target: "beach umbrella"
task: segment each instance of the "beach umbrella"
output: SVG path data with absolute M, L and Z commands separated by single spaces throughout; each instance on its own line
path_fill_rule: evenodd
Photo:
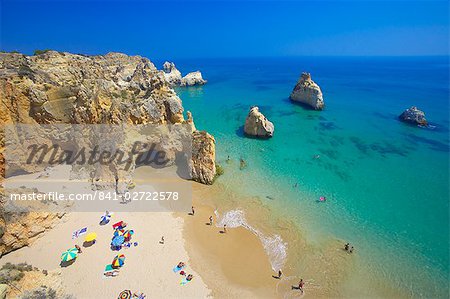
M 132 230 L 128 230 L 123 233 L 123 238 L 124 236 L 125 240 L 130 240 L 132 235 L 134 234 L 134 231 Z
M 100 222 L 106 224 L 110 221 L 111 216 L 109 215 L 105 215 L 107 214 L 103 215 L 102 214 Z
M 96 240 L 97 236 L 98 235 L 94 232 L 91 233 L 90 232 L 87 236 L 86 234 L 85 241 L 87 242 L 91 242 L 95 240 Z
M 119 246 L 123 244 L 125 239 L 124 238 L 124 237 L 120 235 L 115 237 L 112 240 L 111 245 L 115 246 Z
M 78 254 L 78 249 L 76 248 L 73 248 L 69 249 L 63 253 L 62 252 L 61 259 L 64 263 L 65 262 L 72 260 L 76 258 Z
M 116 229 L 114 232 L 114 237 L 121 235 L 123 235 L 125 231 L 122 229 Z
M 130 290 L 126 290 L 122 291 L 119 295 L 118 299 L 128 299 L 132 298 L 132 294 Z
M 122 267 L 124 264 L 125 259 L 125 255 L 123 254 L 119 254 L 121 255 L 117 255 L 113 260 L 111 265 L 115 268 Z
M 114 224 L 113 225 L 113 229 L 116 229 L 123 226 L 124 222 L 123 224 L 123 221 L 120 221 Z

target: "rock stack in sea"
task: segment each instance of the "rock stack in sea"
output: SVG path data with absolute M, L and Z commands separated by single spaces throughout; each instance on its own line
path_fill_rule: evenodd
M 164 76 L 167 81 L 171 86 L 178 85 L 181 83 L 182 76 L 180 71 L 178 70 L 173 62 L 170 62 L 166 61 L 163 65 Z
M 203 85 L 207 83 L 207 81 L 203 79 L 202 75 L 200 71 L 197 71 L 189 73 L 181 79 L 180 87 L 181 86 L 188 86 Z
M 425 117 L 425 113 L 414 106 L 412 106 L 404 111 L 399 117 L 401 121 L 413 124 L 420 125 L 427 125 L 428 123 Z
M 319 86 L 311 79 L 310 73 L 303 72 L 301 76 L 291 94 L 290 97 L 291 100 L 297 102 L 308 105 L 309 106 L 316 110 L 323 110 L 324 106 L 324 102 L 321 90 Z
M 204 80 L 200 71 L 190 72 L 186 76 L 182 77 L 181 73 L 176 67 L 174 63 L 166 61 L 163 65 L 164 76 L 169 84 L 172 86 L 190 86 L 203 85 L 207 83 L 205 79 Z
M 273 136 L 274 130 L 274 124 L 267 119 L 259 110 L 260 109 L 256 106 L 251 107 L 245 122 L 244 131 L 245 134 L 261 138 L 268 138 Z

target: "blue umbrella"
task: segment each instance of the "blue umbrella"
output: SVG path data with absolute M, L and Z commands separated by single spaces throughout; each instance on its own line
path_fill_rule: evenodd
M 119 246 L 123 244 L 125 239 L 124 238 L 124 237 L 120 235 L 115 237 L 114 237 L 111 243 L 111 245 L 115 246 Z
M 106 224 L 110 221 L 110 215 L 103 215 L 102 217 L 101 215 L 101 221 L 99 222 Z

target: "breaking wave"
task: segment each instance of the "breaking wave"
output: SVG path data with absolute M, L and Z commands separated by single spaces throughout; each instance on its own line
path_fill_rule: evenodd
M 265 251 L 268 256 L 273 270 L 277 271 L 283 268 L 287 258 L 287 245 L 279 235 L 267 236 L 247 223 L 245 216 L 245 213 L 241 210 L 231 210 L 226 212 L 221 216 L 217 210 L 214 212 L 218 220 L 216 223 L 216 227 L 223 227 L 225 223 L 228 228 L 236 228 L 241 226 L 245 228 L 253 233 L 258 236 L 262 243 Z

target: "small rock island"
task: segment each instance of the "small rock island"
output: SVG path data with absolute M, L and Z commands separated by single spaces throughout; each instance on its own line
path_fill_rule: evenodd
M 290 96 L 290 98 L 292 101 L 301 103 L 309 106 L 316 110 L 323 110 L 324 106 L 324 102 L 321 90 L 319 86 L 311 79 L 310 73 L 302 72 L 301 76 L 293 90 Z
M 176 67 L 174 63 L 166 61 L 163 65 L 164 76 L 171 86 L 190 86 L 203 85 L 207 83 L 207 81 L 203 79 L 202 75 L 200 71 L 191 72 L 186 75 L 183 78 L 181 73 Z
M 259 107 L 255 106 L 251 107 L 245 123 L 244 129 L 244 133 L 247 135 L 262 138 L 269 138 L 273 136 L 274 130 L 274 124 L 267 119 L 259 110 Z
M 425 113 L 417 108 L 416 106 L 412 106 L 404 111 L 399 117 L 400 120 L 407 123 L 418 125 L 422 125 L 426 126 L 428 123 L 425 117 Z

